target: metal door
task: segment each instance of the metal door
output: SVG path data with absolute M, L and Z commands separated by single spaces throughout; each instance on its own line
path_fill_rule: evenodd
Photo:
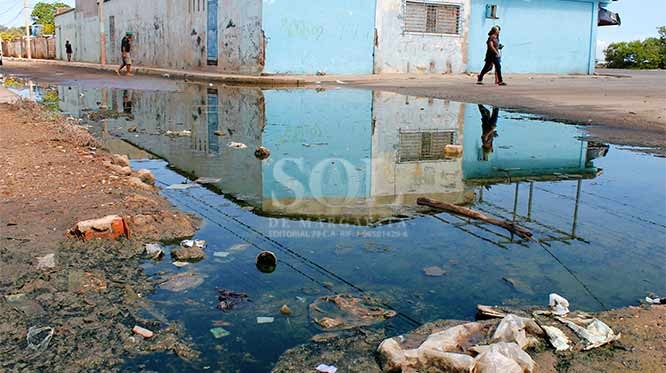
M 217 65 L 218 59 L 218 14 L 217 16 L 218 8 L 218 0 L 207 0 L 207 61 L 208 65 Z

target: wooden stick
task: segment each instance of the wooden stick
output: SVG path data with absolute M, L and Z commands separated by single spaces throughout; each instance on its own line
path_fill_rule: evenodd
M 451 204 L 437 201 L 426 198 L 418 198 L 417 205 L 426 206 L 436 209 L 456 214 L 482 221 L 501 227 L 513 233 L 526 240 L 532 240 L 533 235 L 531 231 L 512 222 L 504 220 L 501 220 L 489 217 L 477 211 Z

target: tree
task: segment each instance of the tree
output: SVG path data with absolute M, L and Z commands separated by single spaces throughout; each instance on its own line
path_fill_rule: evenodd
M 55 25 L 55 14 L 57 8 L 70 8 L 67 4 L 60 2 L 52 3 L 38 2 L 35 6 L 31 15 L 35 19 L 35 23 L 43 25 L 47 28 L 47 25 Z
M 638 41 L 611 43 L 605 51 L 608 68 L 649 69 L 666 68 L 666 26 L 662 26 L 658 30 L 660 38 L 648 38 L 642 41 Z
M 3 26 L 0 25 L 0 39 L 7 41 L 24 36 L 25 30 L 17 27 L 11 28 Z

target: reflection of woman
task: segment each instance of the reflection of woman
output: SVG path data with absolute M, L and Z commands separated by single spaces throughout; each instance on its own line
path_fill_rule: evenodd
M 482 126 L 482 160 L 486 161 L 489 159 L 489 155 L 493 152 L 493 141 L 498 135 L 496 130 L 499 111 L 499 108 L 493 108 L 492 115 L 487 108 L 482 105 L 478 105 L 481 114 Z
M 502 48 L 499 41 L 500 32 L 500 28 L 497 26 L 492 28 L 488 34 L 487 49 L 485 60 L 485 65 L 479 75 L 478 74 L 477 84 L 483 84 L 483 79 L 484 75 L 492 70 L 493 66 L 495 69 L 495 78 L 496 84 L 503 86 L 507 84 L 502 80 L 501 65 L 501 58 L 500 49 Z

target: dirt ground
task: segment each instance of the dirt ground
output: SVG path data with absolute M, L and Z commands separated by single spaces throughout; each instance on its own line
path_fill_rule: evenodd
M 0 104 L 0 251 L 0 371 L 52 371 L 117 370 L 126 356 L 155 351 L 170 351 L 189 360 L 197 355 L 181 338 L 179 324 L 156 314 L 141 296 L 154 290 L 155 283 L 144 274 L 139 266 L 145 258 L 143 243 L 193 236 L 198 223 L 196 219 L 177 211 L 152 188 L 137 188 L 130 185 L 128 176 L 116 173 L 102 164 L 110 157 L 84 129 L 32 103 L 21 103 L 14 105 Z M 103 217 L 112 214 L 122 215 L 133 233 L 132 240 L 122 239 L 116 242 L 97 240 L 82 242 L 65 238 L 65 232 L 78 221 Z M 47 348 L 37 351 L 30 349 L 26 338 L 30 327 L 51 327 L 55 331 Z M 137 324 L 157 331 L 157 337 L 147 342 L 130 331 Z M 38 257 L 54 253 L 54 264 L 38 268 Z
M 367 88 L 388 90 L 410 95 L 434 97 L 466 102 L 483 103 L 498 106 L 505 109 L 529 112 L 554 120 L 587 125 L 589 133 L 600 141 L 623 145 L 657 147 L 660 155 L 666 154 L 666 71 L 598 70 L 597 75 L 508 75 L 505 79 L 509 86 L 499 87 L 492 84 L 494 76 L 487 76 L 485 85 L 479 86 L 475 84 L 476 76 L 452 75 L 445 79 L 394 81 L 390 80 L 364 83 L 357 85 Z

